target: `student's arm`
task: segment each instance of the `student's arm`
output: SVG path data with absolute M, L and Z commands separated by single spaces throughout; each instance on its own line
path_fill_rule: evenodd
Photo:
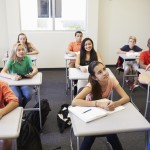
M 72 106 L 78 106 L 93 107 L 99 107 L 105 109 L 107 109 L 107 107 L 110 102 L 109 101 L 107 102 L 100 102 L 96 100 L 88 101 L 89 100 L 84 100 L 86 96 L 90 93 L 91 93 L 91 88 L 87 86 L 73 99 L 72 104 Z
M 146 71 L 149 70 L 150 70 L 150 64 L 146 66 Z
M 80 54 L 78 54 L 75 62 L 75 67 L 79 69 L 83 72 L 87 72 L 87 68 L 84 66 L 80 66 Z
M 38 69 L 37 68 L 33 63 L 32 68 L 32 72 L 26 75 L 26 77 L 31 78 L 38 73 Z
M 78 54 L 76 58 L 75 65 L 76 68 L 80 68 L 80 54 Z
M 95 106 L 95 101 L 88 101 L 84 100 L 87 95 L 91 92 L 91 88 L 90 87 L 86 87 L 73 99 L 72 104 L 72 106 Z
M 2 89 L 1 94 L 3 94 L 3 99 L 5 99 L 7 103 L 7 104 L 4 108 L 0 109 L 0 118 L 1 118 L 8 113 L 17 107 L 18 107 L 19 103 L 18 104 L 18 99 L 14 94 L 8 85 L 9 84 L 4 83 L 1 89 L 1 91 Z
M 22 77 L 16 74 L 9 74 L 8 71 L 8 67 L 6 66 L 2 69 L 1 74 L 1 76 L 12 79 L 13 80 L 20 80 L 21 78 Z
M 66 54 L 71 54 L 75 56 L 77 55 L 75 54 L 77 53 L 73 52 L 73 42 L 71 42 L 71 44 L 70 42 L 66 51 Z
M 34 46 L 31 42 L 30 45 L 31 43 L 31 52 L 29 52 L 25 53 L 28 55 L 32 55 L 40 53 L 39 52 Z
M 130 101 L 129 97 L 120 85 L 121 84 L 118 84 L 115 89 L 118 94 L 119 94 L 121 98 L 113 102 L 108 105 L 108 109 L 111 110 L 117 107 L 126 103 Z
M 121 50 L 121 49 L 117 51 L 117 54 L 126 54 L 126 52 Z
M 146 69 L 147 65 L 145 65 L 143 61 L 140 60 L 139 62 L 140 68 L 145 69 Z
M 100 54 L 97 52 L 97 55 L 98 61 L 104 64 L 104 62 Z

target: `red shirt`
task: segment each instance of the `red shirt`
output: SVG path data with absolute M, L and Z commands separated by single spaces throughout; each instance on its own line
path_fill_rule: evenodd
M 150 51 L 143 51 L 140 55 L 140 59 L 139 60 L 141 61 L 146 65 L 150 64 Z
M 12 101 L 18 102 L 18 99 L 12 91 L 7 83 L 3 81 L 0 81 L 0 108 L 4 108 L 5 106 L 4 102 L 8 103 Z

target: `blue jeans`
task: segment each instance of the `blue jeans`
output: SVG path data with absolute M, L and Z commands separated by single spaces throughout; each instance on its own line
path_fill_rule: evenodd
M 25 105 L 32 99 L 33 91 L 34 93 L 33 88 L 32 86 L 10 86 L 10 87 L 17 97 L 18 97 L 19 101 L 19 106 L 25 107 Z
M 107 140 L 111 145 L 113 149 L 114 150 L 123 150 L 122 146 L 117 135 L 115 134 L 109 134 L 111 135 L 106 135 Z M 94 142 L 96 137 L 104 137 L 102 136 L 88 136 L 84 137 L 84 139 L 81 145 L 80 150 L 90 150 Z

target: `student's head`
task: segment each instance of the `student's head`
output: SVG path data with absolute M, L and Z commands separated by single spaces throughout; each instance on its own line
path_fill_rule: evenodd
M 103 82 L 108 80 L 109 74 L 107 70 L 106 69 L 105 65 L 102 63 L 98 61 L 92 61 L 89 66 L 88 69 L 89 73 L 93 80 L 95 80 L 99 82 Z
M 27 44 L 27 37 L 24 33 L 20 33 L 18 36 L 18 40 L 17 43 Z
M 88 52 L 94 50 L 94 45 L 92 39 L 88 38 L 86 38 L 82 41 L 81 46 L 81 50 L 83 51 L 87 51 Z
M 103 84 L 107 82 L 109 78 L 109 74 L 104 64 L 98 61 L 95 61 L 91 62 L 88 68 L 89 74 L 90 74 L 89 77 L 89 82 L 90 82 L 92 87 L 92 91 L 93 99 L 98 99 L 102 98 L 102 94 L 101 83 L 103 83 Z
M 130 49 L 131 47 L 132 49 L 135 45 L 137 40 L 135 36 L 130 36 L 128 41 Z
M 149 37 L 147 44 L 147 45 L 150 51 L 150 39 Z
M 75 34 L 76 42 L 81 42 L 82 40 L 83 33 L 80 31 L 76 31 Z
M 17 43 L 13 48 L 10 55 L 10 58 L 14 60 L 17 60 L 17 58 L 23 58 L 26 52 L 25 49 L 24 45 L 21 43 Z
M 90 62 L 93 61 L 97 60 L 97 54 L 95 50 L 94 49 L 94 45 L 92 39 L 88 38 L 87 38 L 83 39 L 83 40 L 81 44 L 80 53 L 80 65 L 86 65 L 84 64 L 85 62 L 87 52 L 88 53 L 90 53 Z

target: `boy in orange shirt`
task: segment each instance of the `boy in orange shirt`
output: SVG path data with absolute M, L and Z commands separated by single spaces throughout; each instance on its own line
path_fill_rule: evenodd
M 82 39 L 83 33 L 80 31 L 76 31 L 75 34 L 75 39 L 77 39 L 73 42 L 70 42 L 67 49 L 66 53 L 69 54 L 73 55 L 71 56 L 76 56 L 78 51 L 79 53 L 80 51 L 80 50 Z M 73 60 L 71 60 L 69 64 L 70 69 L 71 68 L 75 68 L 75 61 Z

